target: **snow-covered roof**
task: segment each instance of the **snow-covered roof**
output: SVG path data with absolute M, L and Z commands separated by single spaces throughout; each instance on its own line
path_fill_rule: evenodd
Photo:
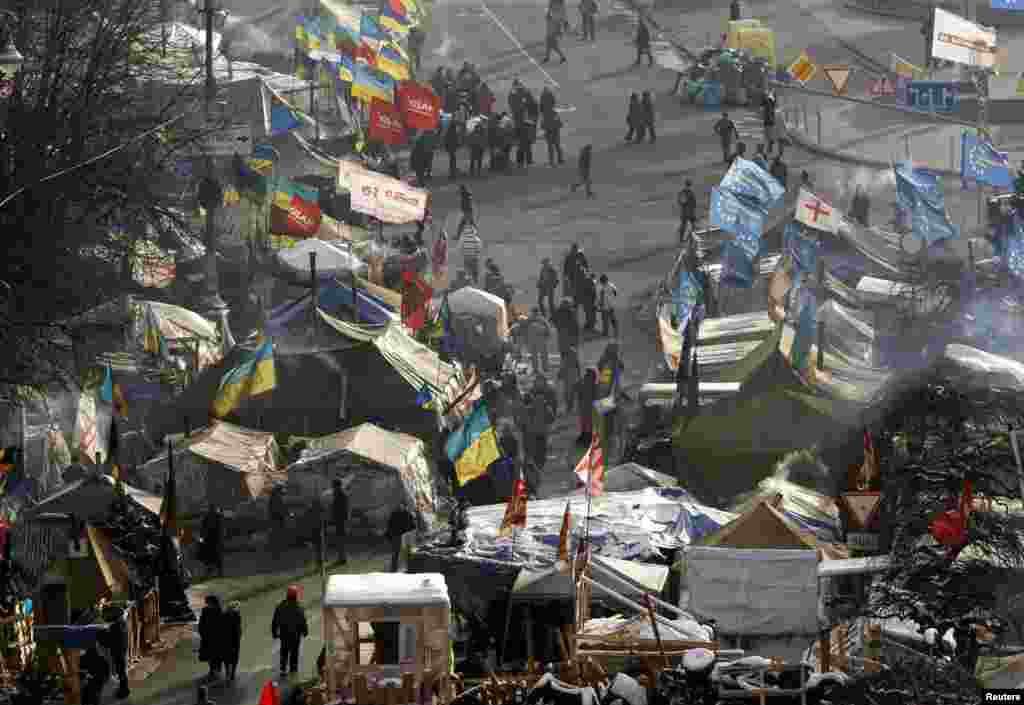
M 369 573 L 365 574 L 338 574 L 329 576 L 323 602 L 323 607 L 410 606 L 450 606 L 450 601 L 444 576 L 436 573 Z

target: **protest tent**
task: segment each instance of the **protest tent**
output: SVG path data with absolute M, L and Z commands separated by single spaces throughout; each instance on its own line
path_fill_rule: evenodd
M 325 436 L 309 439 L 300 459 L 287 468 L 288 484 L 307 496 L 314 495 L 330 488 L 334 479 L 340 479 L 349 497 L 351 515 L 350 528 L 385 529 L 391 513 L 403 499 L 418 518 L 421 526 L 432 529 L 435 521 L 436 497 L 434 481 L 423 441 L 413 436 L 383 429 L 371 423 L 363 424 Z
M 488 337 L 492 337 L 501 340 L 506 340 L 509 335 L 509 324 L 507 307 L 503 299 L 493 294 L 471 286 L 465 286 L 449 294 L 448 299 L 449 307 L 454 320 L 466 316 L 485 326 L 484 331 Z
M 301 241 L 291 248 L 280 250 L 276 253 L 276 258 L 286 271 L 303 281 L 308 282 L 311 274 L 310 263 L 311 255 L 315 256 L 318 277 L 345 277 L 354 274 L 365 277 L 367 273 L 367 264 L 349 251 L 332 243 L 315 238 L 309 238 Z
M 674 477 L 631 462 L 608 469 L 605 474 L 604 483 L 605 492 L 631 492 L 640 491 L 649 487 L 678 487 L 678 481 Z M 577 489 L 574 494 L 582 494 L 586 493 L 586 488 Z
M 279 471 L 281 455 L 273 434 L 242 427 L 221 420 L 213 420 L 210 426 L 181 439 L 173 447 L 176 478 L 176 495 L 180 512 L 184 515 L 200 513 L 210 504 L 226 509 L 234 507 L 247 500 L 268 494 L 273 485 L 283 479 L 283 474 Z M 137 481 L 153 493 L 162 494 L 169 470 L 167 451 L 137 469 Z

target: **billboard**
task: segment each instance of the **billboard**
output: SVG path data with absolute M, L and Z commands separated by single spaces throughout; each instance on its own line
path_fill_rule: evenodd
M 940 8 L 935 8 L 932 43 L 932 57 L 979 68 L 994 68 L 996 63 L 996 30 L 972 22 Z

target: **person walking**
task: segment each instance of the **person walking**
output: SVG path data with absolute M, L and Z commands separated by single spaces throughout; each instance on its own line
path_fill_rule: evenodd
M 594 412 L 593 405 L 596 399 L 597 387 L 597 371 L 593 368 L 587 368 L 576 388 L 574 396 L 576 401 L 576 407 L 580 434 L 577 439 L 577 444 L 583 446 L 589 446 L 592 439 L 593 427 L 593 416 Z
M 589 271 L 582 279 L 581 299 L 582 299 L 585 316 L 585 320 L 584 329 L 589 332 L 596 332 L 596 320 L 598 305 L 598 287 L 596 275 Z
M 416 175 L 418 185 L 423 187 L 427 182 L 427 176 L 430 164 L 432 160 L 433 154 L 430 148 L 430 138 L 428 134 L 424 133 L 419 136 L 416 140 L 410 155 L 410 168 Z
M 618 295 L 617 288 L 609 279 L 607 274 L 601 274 L 598 285 L 598 309 L 601 313 L 602 329 L 602 334 L 605 338 L 609 336 L 609 329 L 613 330 L 617 339 L 619 331 L 617 320 L 612 301 Z
M 386 532 L 391 548 L 391 572 L 398 572 L 402 547 L 402 536 L 416 528 L 416 522 L 409 509 L 404 499 L 392 512 L 389 517 Z
M 637 141 L 642 141 L 644 135 L 649 134 L 649 139 L 652 144 L 656 142 L 655 119 L 655 113 L 653 103 L 653 99 L 650 91 L 644 91 L 641 100 L 641 124 L 644 131 Z
M 470 279 L 475 286 L 478 282 L 480 277 L 480 257 L 482 253 L 483 243 L 478 233 L 477 228 L 474 226 L 466 230 L 461 237 L 461 246 L 464 262 L 464 267 Z
M 456 229 L 456 240 L 460 239 L 469 226 L 476 227 L 475 218 L 475 203 L 473 193 L 464 183 L 459 186 L 460 206 L 460 220 Z
M 549 165 L 554 166 L 564 164 L 565 160 L 561 144 L 561 129 L 563 125 L 561 118 L 554 110 L 552 110 L 543 114 L 542 121 L 542 127 L 547 145 L 549 160 Z
M 347 564 L 347 528 L 350 512 L 350 501 L 340 478 L 335 478 L 332 483 L 332 517 L 335 529 L 336 546 L 339 564 L 343 565 Z
M 516 128 L 516 163 L 519 168 L 524 168 L 532 163 L 532 133 L 535 128 L 535 124 L 528 118 L 524 115 L 523 119 L 519 122 Z
M 561 356 L 558 378 L 561 384 L 566 411 L 572 413 L 575 409 L 575 397 L 576 387 L 581 377 L 581 366 L 577 347 L 570 345 Z
M 209 668 L 208 679 L 213 680 L 219 678 L 224 657 L 224 651 L 223 612 L 219 598 L 215 595 L 206 595 L 205 604 L 201 611 L 197 629 L 200 637 L 199 660 L 207 663 Z
M 542 373 L 546 374 L 549 370 L 548 350 L 551 328 L 539 307 L 533 307 L 530 316 L 525 323 L 526 329 L 526 343 L 530 353 L 534 373 L 538 375 Z
M 539 101 L 539 109 L 541 118 L 542 118 L 549 113 L 555 112 L 556 98 L 550 86 L 545 86 L 541 93 Z
M 696 213 L 697 203 L 695 194 L 692 188 L 692 181 L 688 179 L 684 182 L 684 187 L 679 193 L 677 199 L 680 209 L 680 222 L 679 231 L 680 245 L 685 244 L 687 240 L 696 231 Z
M 595 17 L 598 11 L 596 0 L 581 0 L 580 7 L 582 34 L 583 41 L 596 41 L 595 22 Z
M 573 243 L 563 262 L 563 296 L 570 297 L 575 300 L 578 296 L 579 286 L 579 280 L 583 273 L 589 268 L 589 264 L 585 255 L 578 243 Z
M 520 426 L 523 430 L 524 449 L 527 461 L 532 463 L 538 473 L 543 471 L 547 460 L 548 440 L 551 427 L 557 417 L 557 396 L 544 374 L 535 374 L 533 384 L 528 396 Z
M 764 132 L 764 139 L 767 144 L 767 152 L 772 153 L 776 140 L 775 126 L 776 112 L 776 100 L 773 90 L 767 90 L 764 95 L 761 106 L 762 112 L 762 120 Z
M 475 116 L 470 122 L 471 128 L 467 136 L 470 152 L 470 161 L 469 172 L 470 176 L 481 176 L 483 172 L 483 162 L 488 142 L 488 130 L 487 119 L 482 116 Z
M 546 29 L 545 56 L 541 63 L 546 63 L 550 60 L 552 52 L 557 53 L 564 64 L 567 60 L 559 45 L 559 38 L 564 28 L 564 19 L 549 10 L 546 16 Z
M 562 356 L 566 355 L 569 349 L 573 347 L 578 347 L 580 339 L 580 330 L 575 307 L 569 297 L 564 297 L 553 317 L 552 321 L 558 335 L 558 341 L 559 351 Z
M 286 540 L 285 527 L 287 519 L 287 509 L 284 497 L 284 488 L 281 484 L 272 489 L 268 505 L 268 513 L 271 525 L 271 535 L 270 539 L 275 557 L 279 559 Z
M 211 571 L 215 571 L 218 577 L 224 577 L 224 527 L 223 516 L 218 508 L 210 504 L 202 522 L 200 534 L 202 543 L 201 550 L 203 562 Z
M 801 173 L 801 187 L 809 190 L 813 190 L 813 182 L 810 175 L 808 171 L 804 170 Z
M 235 600 L 229 603 L 223 614 L 223 624 L 225 649 L 224 658 L 225 675 L 228 681 L 235 682 L 240 658 L 240 649 L 243 627 L 239 601 Z
M 724 163 L 730 163 L 732 154 L 732 147 L 733 137 L 738 138 L 739 134 L 735 124 L 729 117 L 728 112 L 723 112 L 721 118 L 714 125 L 713 130 L 719 137 L 721 145 Z
M 739 21 L 741 18 L 741 7 L 740 0 L 731 0 L 730 7 L 730 21 Z
M 780 144 L 780 149 L 773 160 L 770 166 L 770 173 L 784 188 L 787 187 L 788 175 L 788 168 L 782 159 L 782 150 Z
M 271 627 L 272 639 L 280 639 L 280 675 L 283 679 L 289 674 L 296 674 L 298 670 L 299 656 L 301 641 L 309 635 L 308 624 L 305 612 L 298 600 L 299 590 L 295 584 L 287 587 L 286 598 L 277 605 L 273 614 Z
M 453 180 L 457 178 L 458 174 L 457 154 L 460 142 L 459 133 L 459 127 L 457 119 L 454 116 L 449 123 L 444 136 L 444 146 L 449 158 L 449 177 Z
M 585 186 L 587 198 L 594 198 L 591 179 L 592 153 L 593 148 L 590 143 L 582 148 L 579 157 L 578 167 L 579 181 L 572 185 L 571 190 L 573 193 L 581 186 Z
M 514 79 L 508 97 L 509 114 L 510 113 L 514 122 L 518 125 L 523 119 L 525 110 L 524 99 L 525 88 L 518 78 Z
M 110 667 L 107 661 L 94 644 L 90 644 L 80 658 L 79 667 L 80 672 L 84 675 L 82 687 L 82 705 L 101 705 L 103 690 L 110 677 Z
M 640 96 L 635 92 L 630 94 L 627 110 L 627 116 L 626 118 L 628 130 L 625 139 L 626 143 L 631 142 L 636 138 L 639 142 L 642 138 L 642 111 L 640 101 Z
M 550 258 L 543 258 L 537 286 L 538 292 L 538 298 L 537 305 L 543 315 L 553 316 L 555 311 L 554 298 L 558 283 L 558 274 L 556 270 L 553 266 Z M 545 308 L 545 301 L 547 305 Z
M 651 38 L 649 28 L 641 16 L 638 21 L 637 34 L 634 41 L 637 51 L 637 57 L 634 65 L 640 65 L 642 59 L 645 54 L 648 58 L 649 66 L 653 66 L 653 56 L 651 52 Z

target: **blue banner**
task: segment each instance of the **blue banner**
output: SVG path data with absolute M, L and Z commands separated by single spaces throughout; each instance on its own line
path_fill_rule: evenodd
M 737 235 L 743 234 L 748 239 L 752 236 L 759 241 L 764 225 L 764 214 L 758 209 L 753 207 L 726 191 L 713 187 L 711 197 L 710 222 L 712 226 Z M 759 245 L 750 254 L 751 258 L 758 253 Z
M 673 298 L 676 308 L 676 313 L 680 329 L 685 326 L 695 306 L 703 301 L 703 291 L 701 285 L 696 276 L 684 266 L 680 268 L 678 283 L 676 290 L 673 294 Z
M 936 209 L 928 202 L 921 200 L 916 205 L 912 213 L 912 229 L 915 236 L 930 244 L 950 238 L 959 237 L 959 229 L 949 221 L 948 216 L 944 208 Z
M 722 98 L 722 83 L 715 81 L 704 81 L 702 95 L 704 107 L 718 108 L 721 104 Z
M 924 111 L 949 113 L 956 110 L 960 101 L 959 84 L 954 82 L 934 81 L 907 81 L 905 91 L 905 101 L 908 107 Z
M 1024 278 L 1024 223 L 1019 216 L 1014 215 L 1013 223 L 1007 238 L 1005 246 L 1006 252 L 1006 261 L 1008 270 L 1018 278 Z
M 991 8 L 999 10 L 1020 11 L 1024 11 L 1024 0 L 991 0 Z
M 800 272 L 817 273 L 818 255 L 821 248 L 821 241 L 814 237 L 809 237 L 803 227 L 795 221 L 791 221 L 785 226 L 784 233 L 783 253 L 789 255 L 793 260 L 795 269 Z
M 721 181 L 718 188 L 723 191 L 727 191 L 745 200 L 765 212 L 779 204 L 785 196 L 785 188 L 773 177 L 766 171 L 752 161 L 737 157 L 730 168 Z
M 896 166 L 895 171 L 897 186 L 897 197 L 899 206 L 908 211 L 912 211 L 918 201 L 923 200 L 931 204 L 934 209 L 944 209 L 944 197 L 940 184 L 938 176 L 931 172 L 920 168 L 914 168 L 910 162 L 902 162 Z
M 751 288 L 755 278 L 754 261 L 738 244 L 732 241 L 728 241 L 723 244 L 721 257 L 722 265 L 720 284 L 742 288 Z
M 962 133 L 961 144 L 961 178 L 966 189 L 968 179 L 1000 188 L 1013 188 L 1013 179 L 1010 168 L 1008 153 L 998 151 L 985 139 L 980 137 L 976 132 L 966 130 Z

